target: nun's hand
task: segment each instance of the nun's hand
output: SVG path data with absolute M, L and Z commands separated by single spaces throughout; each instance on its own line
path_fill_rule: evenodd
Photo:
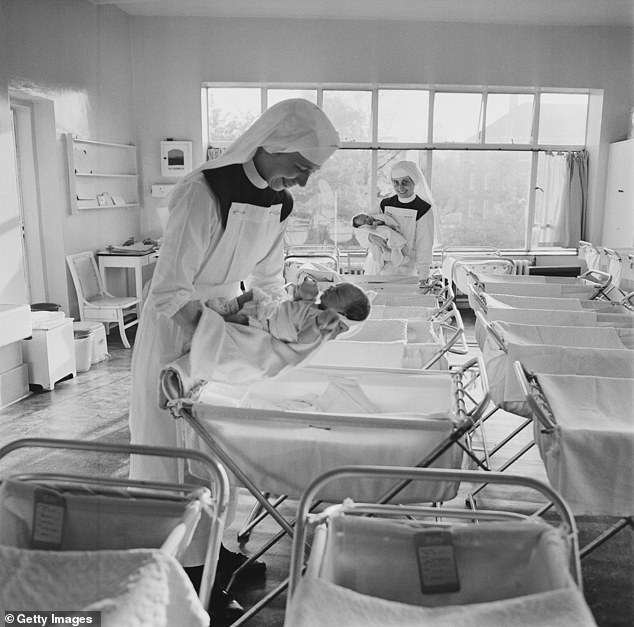
M 314 301 L 319 293 L 319 289 L 317 283 L 312 279 L 308 277 L 305 277 L 302 283 L 297 286 L 296 295 L 298 300 L 307 300 Z

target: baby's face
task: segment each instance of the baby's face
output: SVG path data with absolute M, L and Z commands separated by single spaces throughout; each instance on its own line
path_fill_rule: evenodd
M 321 294 L 320 302 L 326 307 L 333 309 L 339 313 L 343 313 L 351 301 L 353 301 L 356 296 L 356 289 L 354 286 L 346 284 L 335 284 L 325 289 Z
M 371 225 L 373 221 L 371 217 L 370 216 L 365 214 L 363 214 L 355 216 L 354 221 L 354 226 L 357 227 L 369 225 Z

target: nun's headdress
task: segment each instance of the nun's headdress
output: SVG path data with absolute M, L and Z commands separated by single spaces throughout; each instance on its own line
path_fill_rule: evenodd
M 239 137 L 217 158 L 208 161 L 194 171 L 219 168 L 230 164 L 245 163 L 252 159 L 260 146 L 270 153 L 285 153 L 298 152 L 312 163 L 320 166 L 332 155 L 339 145 L 339 135 L 326 114 L 317 105 L 300 98 L 281 101 L 268 109 Z
M 433 199 L 430 188 L 422 171 L 414 161 L 403 160 L 393 164 L 390 174 L 392 179 L 402 178 L 407 176 L 414 182 L 416 194 L 431 205 L 433 205 Z

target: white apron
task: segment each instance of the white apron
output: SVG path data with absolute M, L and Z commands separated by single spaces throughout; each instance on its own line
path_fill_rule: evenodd
M 178 443 L 176 422 L 167 410 L 159 409 L 159 377 L 161 369 L 181 356 L 185 349 L 185 333 L 172 319 L 156 311 L 151 290 L 149 298 L 143 309 L 141 321 L 135 344 L 132 362 L 133 384 L 130 412 L 131 442 L 154 446 L 176 447 Z M 256 264 L 268 254 L 280 233 L 280 204 L 268 208 L 234 203 L 230 210 L 226 228 L 217 245 L 203 262 L 195 278 L 192 299 L 204 301 L 213 296 L 233 297 L 239 293 L 239 283 L 251 274 Z M 130 466 L 131 478 L 171 482 L 180 479 L 177 460 L 133 456 Z M 160 259 L 155 272 L 160 273 L 162 263 L 179 263 L 179 260 Z M 283 261 L 280 257 L 280 285 Z

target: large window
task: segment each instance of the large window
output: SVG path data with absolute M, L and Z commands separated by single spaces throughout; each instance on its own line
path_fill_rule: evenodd
M 441 246 L 493 246 L 507 250 L 529 250 L 532 218 L 539 205 L 540 153 L 579 150 L 585 147 L 589 100 L 589 90 L 454 88 L 402 86 L 246 85 L 209 85 L 202 90 L 205 142 L 215 155 L 243 132 L 264 109 L 286 98 L 303 97 L 323 107 L 340 134 L 342 146 L 310 180 L 305 188 L 292 188 L 296 206 L 289 223 L 287 245 L 336 245 L 342 250 L 359 248 L 351 228 L 351 217 L 361 211 L 376 211 L 381 198 L 393 193 L 389 177 L 392 163 L 403 158 L 416 161 L 426 175 L 433 193 Z

